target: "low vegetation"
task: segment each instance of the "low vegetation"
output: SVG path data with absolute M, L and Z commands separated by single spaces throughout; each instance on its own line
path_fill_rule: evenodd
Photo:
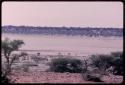
M 79 73 L 83 71 L 83 67 L 81 66 L 83 66 L 83 62 L 82 61 L 78 59 L 64 58 L 56 58 L 58 59 L 54 59 L 51 61 L 49 71 L 58 72 L 62 72 L 60 73 L 66 72 L 75 73 Z
M 122 52 L 114 52 L 109 55 L 93 55 L 90 57 L 91 63 L 90 65 L 89 63 L 89 68 L 90 66 L 92 70 L 90 71 L 88 68 L 86 72 L 82 73 L 82 75 L 85 80 L 89 80 L 98 82 L 102 82 L 101 77 L 105 76 L 106 75 L 110 76 L 109 75 L 109 74 L 116 75 L 121 75 L 122 77 L 123 73 L 123 58 L 122 60 L 123 56 Z
M 112 52 L 111 54 L 107 55 L 102 54 L 98 55 L 91 55 L 91 57 L 87 60 L 83 60 L 72 58 L 58 58 L 52 59 L 50 63 L 49 64 L 50 68 L 46 71 L 54 72 L 58 72 L 62 73 L 66 72 L 73 73 L 81 73 L 84 79 L 88 81 L 103 82 L 101 79 L 102 76 L 107 75 L 109 76 L 109 74 L 116 75 L 123 75 L 123 53 L 121 52 Z M 2 41 L 2 53 L 5 58 L 6 62 L 5 66 L 6 67 L 2 66 L 2 81 L 3 83 L 7 83 L 10 82 L 9 78 L 7 77 L 11 72 L 12 68 L 11 67 L 13 62 L 18 58 L 22 56 L 26 56 L 29 54 L 25 53 L 21 53 L 20 55 L 11 55 L 13 51 L 16 51 L 25 43 L 21 40 L 14 40 L 12 41 L 8 39 L 4 39 L 6 40 Z M 34 65 L 36 64 L 28 63 L 27 65 L 25 64 L 22 66 L 24 71 L 27 72 L 29 71 L 29 66 Z M 38 58 L 34 58 L 36 62 L 42 62 L 42 59 Z
M 48 71 L 57 72 L 61 72 L 61 73 L 65 72 L 76 73 L 81 73 L 84 79 L 89 81 L 102 82 L 104 81 L 100 79 L 102 78 L 100 77 L 107 76 L 105 75 L 109 76 L 109 74 L 116 75 L 123 75 L 123 61 L 122 56 L 123 58 L 122 52 L 114 52 L 109 55 L 103 55 L 105 54 L 97 55 L 92 55 L 88 60 L 84 60 L 84 61 L 78 59 L 62 58 L 53 59 L 49 65 L 50 65 L 50 67 Z M 90 62 L 92 63 L 89 63 Z
M 123 75 L 123 53 L 121 52 L 114 52 L 110 54 L 112 55 L 110 56 L 114 59 L 112 59 L 110 65 L 114 67 L 113 72 L 114 75 Z
M 2 74 L 1 77 L 1 83 L 9 83 L 10 81 L 10 80 L 7 76 L 7 75 Z
M 99 70 L 105 74 L 104 72 L 106 72 L 110 70 L 111 73 L 111 70 L 113 74 L 116 75 L 122 75 L 123 73 L 123 58 L 122 60 L 123 56 L 122 52 L 114 52 L 109 55 L 93 55 L 90 57 L 91 61 L 91 66 L 97 67 Z

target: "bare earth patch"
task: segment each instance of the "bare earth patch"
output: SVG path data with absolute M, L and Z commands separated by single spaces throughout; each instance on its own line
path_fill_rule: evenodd
M 17 83 L 84 83 L 82 84 L 87 83 L 98 83 L 100 82 L 96 82 L 86 81 L 83 79 L 81 74 L 79 73 L 63 73 L 47 72 L 27 72 L 29 73 L 25 72 L 15 72 L 11 75 L 11 79 L 16 81 L 14 82 Z M 111 77 L 113 78 L 109 77 L 103 77 L 104 82 L 102 83 L 121 83 L 123 80 L 123 76 L 122 78 L 121 76 L 117 78 L 113 77 L 115 78 Z

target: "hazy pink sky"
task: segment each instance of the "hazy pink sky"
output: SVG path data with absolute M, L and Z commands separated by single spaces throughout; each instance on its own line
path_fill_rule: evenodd
M 123 3 L 119 2 L 3 2 L 2 5 L 2 25 L 19 25 L 38 26 L 64 26 L 71 27 L 69 26 L 84 27 L 114 27 L 123 28 Z

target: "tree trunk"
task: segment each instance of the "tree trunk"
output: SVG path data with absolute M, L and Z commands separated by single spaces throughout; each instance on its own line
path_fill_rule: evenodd
M 6 73 L 8 76 L 11 72 L 11 67 L 10 62 L 8 57 L 7 60 L 7 64 L 6 69 Z

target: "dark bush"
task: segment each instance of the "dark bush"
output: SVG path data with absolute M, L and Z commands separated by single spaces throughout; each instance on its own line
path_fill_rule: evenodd
M 100 55 L 93 55 L 90 57 L 91 63 L 92 66 L 96 67 L 101 71 L 99 72 L 104 72 L 105 73 L 107 69 L 111 67 L 111 66 L 115 68 L 111 69 L 113 70 L 113 74 L 120 75 L 124 74 L 123 73 L 123 56 L 122 52 L 114 52 L 109 55 L 102 55 L 104 54 Z
M 100 71 L 100 72 L 104 72 L 105 74 L 106 69 L 110 67 L 112 65 L 109 64 L 113 58 L 108 55 L 100 54 L 102 55 L 92 55 L 90 58 L 91 62 L 91 66 L 98 68 Z
M 1 83 L 6 84 L 11 83 L 11 79 L 9 79 L 5 73 L 2 73 L 1 78 Z
M 55 59 L 52 59 L 52 60 L 49 65 L 50 65 L 49 71 L 58 72 L 62 72 L 60 73 L 67 72 L 74 73 L 78 73 L 82 72 L 83 68 L 83 64 L 81 60 L 77 59 L 65 58 L 59 58 Z
M 113 70 L 113 74 L 118 75 L 123 75 L 123 53 L 121 52 L 113 52 L 112 54 L 111 52 L 111 57 L 113 57 L 111 64 L 114 68 Z
M 87 69 L 87 71 L 81 73 L 84 80 L 98 82 L 103 82 L 103 80 L 101 80 L 102 77 L 106 75 L 110 75 L 109 74 L 108 70 L 111 70 L 111 74 L 112 73 L 115 75 L 123 75 L 123 56 L 122 52 L 114 52 L 109 55 L 103 55 L 105 54 L 97 55 L 92 55 L 89 59 L 91 60 L 88 60 L 92 63 L 89 64 L 89 69 Z
M 9 80 L 6 76 L 2 75 L 1 80 L 2 78 L 2 83 L 9 83 Z
M 83 79 L 87 81 L 102 82 L 103 82 L 101 79 L 102 75 L 98 73 L 91 72 L 87 71 L 88 72 L 82 73 L 82 75 Z

